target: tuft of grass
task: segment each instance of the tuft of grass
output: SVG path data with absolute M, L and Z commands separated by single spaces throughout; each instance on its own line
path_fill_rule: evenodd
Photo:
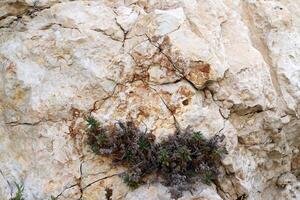
M 194 132 L 189 129 L 182 131 L 177 131 L 175 134 L 168 137 L 160 143 L 155 143 L 155 136 L 150 133 L 146 134 L 139 130 L 132 121 L 121 122 L 108 126 L 101 126 L 94 118 L 88 119 L 87 142 L 90 146 L 93 152 L 99 155 L 110 157 L 116 165 L 121 165 L 128 168 L 128 172 L 123 176 L 123 180 L 132 190 L 145 182 L 145 180 L 150 174 L 155 173 L 162 178 L 164 185 L 169 186 L 172 196 L 177 198 L 181 196 L 182 191 L 189 190 L 191 186 L 197 179 L 202 181 L 203 183 L 210 184 L 216 180 L 219 173 L 218 168 L 221 164 L 222 157 L 226 152 L 224 148 L 218 144 L 224 139 L 216 135 L 210 139 L 205 139 L 201 132 Z
M 25 200 L 23 196 L 24 188 L 23 184 L 21 184 L 15 183 L 16 187 L 17 187 L 17 191 L 14 197 L 13 197 L 9 200 Z
M 192 137 L 193 137 L 194 140 L 199 141 L 203 140 L 203 138 L 204 138 L 202 133 L 199 131 L 198 132 L 194 132 Z
M 94 117 L 91 116 L 86 119 L 88 120 L 86 120 L 89 127 L 90 128 L 98 128 L 100 124 Z

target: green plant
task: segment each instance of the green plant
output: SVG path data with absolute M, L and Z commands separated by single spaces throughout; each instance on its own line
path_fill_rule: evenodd
M 138 145 L 141 150 L 145 150 L 150 147 L 150 144 L 148 140 L 146 140 L 148 139 L 144 137 L 140 137 L 138 141 Z
M 24 188 L 23 184 L 21 184 L 15 183 L 16 187 L 17 187 L 17 191 L 14 197 L 13 197 L 9 200 L 25 200 L 23 197 Z
M 89 128 L 95 128 L 99 127 L 100 123 L 93 117 L 92 116 L 88 117 L 87 121 Z
M 50 200 L 57 200 L 57 198 L 51 195 Z
M 187 162 L 192 160 L 191 155 L 191 153 L 189 149 L 185 146 L 181 147 L 180 146 L 178 150 L 176 150 L 176 154 L 178 158 L 180 158 L 183 162 Z
M 125 174 L 123 178 L 124 183 L 132 189 L 134 189 L 138 188 L 140 184 L 138 179 L 140 179 L 133 176 L 134 175 Z
M 161 149 L 159 152 L 158 159 L 159 157 L 159 163 L 160 161 L 161 165 L 169 166 L 170 162 L 170 160 L 168 152 L 166 149 Z
M 96 137 L 97 142 L 100 146 L 101 145 L 106 141 L 106 136 L 103 134 L 98 134 Z
M 202 179 L 205 184 L 210 185 L 211 185 L 212 181 L 213 183 L 214 177 L 213 172 L 209 170 L 206 171 L 206 173 L 205 171 Z
M 110 156 L 116 165 L 122 165 L 128 168 L 128 172 L 123 175 L 123 180 L 130 188 L 134 189 L 145 182 L 145 179 L 151 174 L 155 172 L 162 178 L 164 184 L 169 187 L 173 198 L 179 198 L 182 191 L 189 189 L 191 184 L 198 179 L 202 180 L 205 184 L 210 184 L 215 181 L 218 175 L 218 168 L 221 164 L 222 155 L 226 153 L 225 149 L 218 144 L 224 139 L 216 135 L 210 139 L 205 139 L 201 132 L 194 132 L 189 129 L 182 131 L 177 131 L 175 134 L 168 137 L 160 143 L 155 143 L 155 136 L 150 133 L 146 134 L 139 130 L 132 121 L 124 122 L 119 122 L 115 124 L 107 126 L 102 126 L 93 118 L 88 118 L 87 141 L 94 153 L 104 156 Z
M 203 135 L 199 130 L 198 132 L 194 132 L 192 137 L 193 137 L 194 140 L 199 141 L 203 140 Z
M 129 150 L 127 150 L 124 155 L 123 158 L 125 160 L 130 161 L 128 162 L 132 161 L 133 157 L 133 155 L 131 151 Z

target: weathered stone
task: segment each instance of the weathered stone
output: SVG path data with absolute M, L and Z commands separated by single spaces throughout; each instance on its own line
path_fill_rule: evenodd
M 171 199 L 170 189 L 158 181 L 150 182 L 133 191 L 124 184 L 121 175 L 127 168 L 116 168 L 108 158 L 94 155 L 85 141 L 86 116 L 92 115 L 103 124 L 110 124 L 119 121 L 133 120 L 141 130 L 154 133 L 157 142 L 175 132 L 176 128 L 184 129 L 188 127 L 201 132 L 207 138 L 217 135 L 225 135 L 223 142 L 228 153 L 224 157 L 217 182 L 209 186 L 199 182 L 191 186 L 191 191 L 185 191 L 180 199 L 248 199 L 252 200 L 267 199 L 300 199 L 300 155 L 300 28 L 299 1 L 285 0 L 202 1 L 190 0 L 103 0 L 99 1 L 43 0 L 1 0 L 0 8 L 0 199 L 9 200 L 16 191 L 16 183 L 24 185 L 24 199 L 29 200 L 44 200 L 54 196 L 61 200 L 85 199 L 90 200 L 106 199 L 106 189 L 112 190 L 112 199 Z

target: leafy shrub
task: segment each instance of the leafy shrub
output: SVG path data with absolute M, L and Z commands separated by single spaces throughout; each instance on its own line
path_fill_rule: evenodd
M 224 148 L 219 145 L 220 140 L 224 138 L 216 136 L 206 140 L 200 132 L 193 132 L 190 128 L 183 131 L 178 131 L 160 143 L 155 143 L 155 136 L 150 133 L 144 133 L 139 130 L 132 121 L 124 122 L 119 122 L 113 125 L 107 126 L 101 126 L 95 119 L 90 117 L 87 121 L 88 123 L 87 136 L 87 142 L 91 147 L 92 151 L 97 155 L 110 156 L 115 164 L 126 166 L 129 171 L 123 175 L 123 180 L 130 188 L 134 189 L 144 182 L 145 177 L 156 171 L 163 179 L 163 184 L 170 187 L 171 195 L 175 198 L 180 197 L 182 192 L 189 189 L 191 184 L 199 177 L 204 183 L 209 184 L 215 181 L 218 175 L 218 165 L 220 167 L 222 155 L 226 152 Z

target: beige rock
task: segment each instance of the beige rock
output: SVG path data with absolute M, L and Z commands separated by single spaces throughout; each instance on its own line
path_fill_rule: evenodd
M 148 183 L 132 191 L 124 184 L 120 175 L 127 169 L 113 166 L 108 158 L 94 155 L 85 142 L 85 117 L 91 114 L 103 124 L 109 124 L 121 120 L 134 120 L 142 131 L 151 131 L 156 137 L 158 142 L 174 132 L 177 127 L 184 129 L 190 126 L 194 131 L 201 131 L 207 139 L 217 134 L 225 136 L 223 143 L 228 153 L 223 159 L 217 183 L 209 186 L 199 182 L 191 186 L 192 192 L 185 191 L 181 199 L 218 199 L 280 200 L 299 199 L 300 155 L 300 88 L 300 28 L 299 1 L 285 0 L 202 1 L 190 0 L 100 0 L 77 1 L 61 0 L 1 0 L 0 8 L 0 199 L 9 200 L 16 191 L 15 182 L 24 185 L 24 199 L 29 200 L 49 200 L 51 195 L 61 200 L 85 199 L 90 200 L 106 199 L 106 188 L 113 190 L 112 199 L 171 199 L 169 188 L 158 182 Z

